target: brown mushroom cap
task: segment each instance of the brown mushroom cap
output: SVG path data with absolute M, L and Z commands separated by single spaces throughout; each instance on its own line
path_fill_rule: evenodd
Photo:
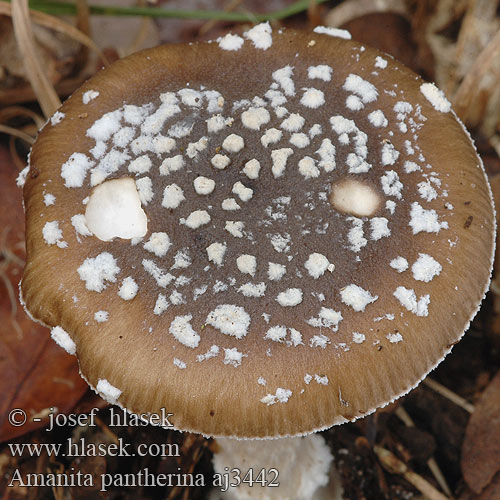
M 176 428 L 217 436 L 261 437 L 303 434 L 366 415 L 409 391 L 447 354 L 466 329 L 489 285 L 494 239 L 494 218 L 490 191 L 476 150 L 441 92 L 389 57 L 356 43 L 322 33 L 275 31 L 261 24 L 242 36 L 229 35 L 216 42 L 159 47 L 122 59 L 87 82 L 64 105 L 42 132 L 33 148 L 24 192 L 27 222 L 27 262 L 22 284 L 22 298 L 33 316 L 50 326 L 63 328 L 75 344 L 83 377 L 106 397 L 137 413 L 168 411 Z M 86 226 L 85 209 L 95 187 L 118 178 L 134 179 L 148 223 L 144 238 L 100 240 Z

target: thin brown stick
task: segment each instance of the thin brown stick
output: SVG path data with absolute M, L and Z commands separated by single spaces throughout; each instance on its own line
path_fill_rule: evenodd
M 15 36 L 19 50 L 23 59 L 26 73 L 29 80 L 44 114 L 48 118 L 60 107 L 61 103 L 53 86 L 45 73 L 35 48 L 34 36 L 33 35 L 27 0 L 13 0 L 12 4 L 12 17 Z
M 0 277 L 4 283 L 4 284 L 6 288 L 9 299 L 11 303 L 11 314 L 14 318 L 17 313 L 17 304 L 14 289 L 8 277 L 4 271 L 0 269 Z
M 15 254 L 6 248 L 1 249 L 1 254 L 4 258 L 7 263 L 12 262 L 16 265 L 22 268 L 25 264 L 24 260 L 20 258 Z M 1 270 L 1 265 L 0 268 Z
M 472 414 L 474 411 L 474 405 L 473 405 L 463 398 L 449 389 L 429 377 L 428 377 L 423 380 L 423 383 L 433 390 L 462 408 L 468 412 Z
M 440 469 L 434 457 L 432 457 L 427 460 L 427 465 L 438 483 L 443 491 L 450 497 L 453 497 L 450 489 L 443 474 Z M 398 417 L 404 422 L 407 427 L 415 427 L 415 425 L 409 414 L 406 411 L 403 406 L 399 405 L 395 412 Z
M 500 157 L 500 135 L 496 134 L 490 138 L 490 143 L 491 145 L 495 150 L 498 156 Z
M 32 88 L 28 84 L 21 87 L 12 89 L 0 89 L 0 105 L 12 105 L 17 103 L 30 102 L 37 98 Z M 58 95 L 65 96 L 69 95 L 75 91 L 90 75 L 82 75 L 75 78 L 68 78 L 59 82 L 55 86 Z M 44 119 L 45 124 L 46 119 Z
M 90 10 L 86 0 L 76 0 L 77 14 L 76 23 L 77 27 L 81 32 L 87 36 L 91 35 L 90 34 Z
M 132 41 L 127 48 L 125 54 L 120 54 L 121 57 L 132 53 L 137 52 L 146 39 L 150 31 L 153 27 L 153 19 L 146 17 L 142 17 L 139 28 L 137 30 Z M 145 0 L 137 0 L 137 5 L 140 7 L 144 7 L 146 3 Z
M 332 8 L 327 15 L 326 20 L 326 25 L 333 27 L 339 27 L 351 20 L 364 15 L 372 13 L 387 12 L 394 12 L 406 17 L 409 16 L 406 3 L 399 0 L 351 0 L 349 1 L 340 3 Z
M 0 266 L 0 280 L 4 283 L 11 305 L 11 323 L 15 331 L 16 331 L 18 340 L 23 340 L 23 332 L 18 322 L 16 317 L 17 313 L 17 304 L 16 295 L 14 289 L 11 282 L 4 269 L 6 269 L 8 265 L 6 266 Z
M 76 0 L 76 5 L 77 13 L 75 21 L 75 25 L 78 30 L 90 39 L 90 10 L 86 0 Z M 88 61 L 88 57 L 89 53 L 88 46 L 82 44 L 76 56 L 75 62 L 76 70 L 79 71 L 80 69 L 85 67 Z
M 208 20 L 207 22 L 203 24 L 199 30 L 199 35 L 203 35 L 207 33 L 217 24 L 217 20 Z M 243 0 L 231 0 L 226 6 L 225 4 L 223 11 L 226 12 L 232 12 L 236 10 L 241 4 Z
M 11 314 L 14 319 L 17 313 L 17 303 L 15 291 L 6 273 L 6 271 L 11 263 L 20 267 L 24 267 L 24 261 L 8 249 L 7 244 L 7 238 L 11 228 L 7 225 L 0 236 L 0 256 L 4 258 L 0 264 L 0 277 L 4 282 L 11 304 Z
M 11 106 L 6 108 L 0 109 L 0 123 L 5 123 L 13 118 L 22 117 L 26 117 L 31 119 L 35 124 L 37 129 L 39 129 L 45 124 L 45 120 L 40 114 L 36 113 L 28 108 L 20 106 Z
M 18 129 L 6 125 L 0 124 L 0 133 L 4 133 L 8 135 L 14 136 L 19 138 L 31 145 L 35 142 L 35 138 L 24 132 Z
M 26 166 L 26 157 L 22 158 L 18 150 L 16 142 L 18 138 L 10 134 L 8 143 L 9 147 L 9 152 L 12 160 L 16 168 L 20 173 Z
M 422 477 L 408 468 L 406 464 L 399 460 L 395 455 L 385 448 L 375 445 L 374 450 L 378 457 L 383 467 L 391 473 L 401 475 L 416 488 L 426 497 L 430 500 L 450 500 L 449 498 L 441 493 L 431 484 Z
M 316 0 L 309 0 L 309 6 L 307 12 L 309 24 L 311 26 L 316 26 L 320 24 L 322 24 L 322 17 L 320 13 L 319 6 Z

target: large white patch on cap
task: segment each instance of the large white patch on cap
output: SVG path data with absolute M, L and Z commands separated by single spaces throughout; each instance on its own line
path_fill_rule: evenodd
M 116 237 L 130 239 L 144 236 L 147 231 L 147 217 L 141 207 L 141 203 L 134 179 L 129 178 L 108 180 L 96 187 L 90 197 L 86 208 L 85 219 L 88 229 L 99 239 L 108 241 Z
M 370 216 L 375 213 L 380 203 L 380 197 L 373 188 L 361 182 L 350 179 L 338 184 L 334 185 L 331 197 L 331 203 L 336 209 L 342 212 L 353 215 L 357 217 Z

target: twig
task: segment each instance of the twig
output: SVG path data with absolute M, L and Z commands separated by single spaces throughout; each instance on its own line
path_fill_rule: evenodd
M 0 269 L 0 279 L 4 282 L 5 288 L 6 286 L 8 296 L 11 303 L 11 321 L 12 325 L 16 331 L 18 340 L 23 340 L 23 332 L 21 327 L 18 322 L 16 317 L 17 311 L 17 306 L 15 294 L 14 289 L 9 279 L 3 270 L 4 269 Z
M 449 389 L 427 376 L 423 381 L 423 383 L 433 390 L 462 408 L 468 412 L 472 414 L 475 408 L 473 405 L 463 398 Z
M 432 457 L 427 460 L 427 464 L 434 477 L 440 486 L 443 491 L 450 497 L 453 496 L 444 476 L 441 471 L 434 457 Z M 409 414 L 406 411 L 403 406 L 399 405 L 395 412 L 398 417 L 404 422 L 407 427 L 415 427 L 415 425 Z
M 0 109 L 0 123 L 5 123 L 9 120 L 13 118 L 22 117 L 26 117 L 31 119 L 35 124 L 38 131 L 45 124 L 45 120 L 40 114 L 36 113 L 28 108 L 19 106 L 11 106 L 6 108 Z
M 8 144 L 9 142 L 9 152 L 12 160 L 16 168 L 20 173 L 26 166 L 26 158 L 21 158 L 20 154 L 16 145 L 17 138 L 10 134 Z
M 3 133 L 17 137 L 23 140 L 29 144 L 32 145 L 35 141 L 34 137 L 31 136 L 22 131 L 12 127 L 10 127 L 6 125 L 0 124 L 0 133 Z
M 500 137 L 497 133 L 496 135 L 493 135 L 490 139 L 490 143 L 491 145 L 495 150 L 498 156 L 500 157 Z
M 308 13 L 308 17 L 309 23 L 310 25 L 315 26 L 322 23 L 322 17 L 319 10 L 319 3 L 315 0 L 309 0 Z
M 36 99 L 36 96 L 32 88 L 28 84 L 11 89 L 6 89 L 0 88 L 0 105 L 11 105 L 15 103 L 30 102 Z M 58 82 L 55 86 L 58 95 L 65 96 L 69 95 L 75 91 L 90 75 L 83 75 L 75 78 L 68 78 Z M 45 123 L 46 119 L 42 122 Z
M 217 21 L 215 20 L 208 20 L 199 30 L 199 35 L 203 35 L 209 32 L 215 25 Z M 231 0 L 224 8 L 224 12 L 231 12 L 233 11 L 240 6 L 242 0 Z
M 6 272 L 12 262 L 20 267 L 24 266 L 24 261 L 8 249 L 6 243 L 8 234 L 10 230 L 10 226 L 7 226 L 0 236 L 0 257 L 4 257 L 0 264 L 0 280 L 4 283 L 11 305 L 11 323 L 17 333 L 18 340 L 23 338 L 23 331 L 16 318 L 17 312 L 17 300 L 14 288 Z
M 142 17 L 140 25 L 135 34 L 133 40 L 127 48 L 125 54 L 131 54 L 138 51 L 141 46 L 144 42 L 151 31 L 153 22 L 151 18 Z M 143 7 L 145 3 L 145 0 L 137 0 L 138 6 Z M 121 53 L 120 55 L 122 58 L 123 56 Z
M 351 0 L 349 1 L 340 3 L 332 8 L 329 12 L 326 18 L 328 26 L 335 27 L 339 27 L 351 20 L 364 15 L 373 13 L 388 12 L 396 13 L 409 18 L 408 9 L 405 2 L 398 0 Z
M 14 0 L 12 4 L 12 18 L 15 37 L 24 63 L 24 67 L 29 81 L 36 95 L 45 116 L 47 118 L 53 114 L 61 104 L 57 95 L 43 68 L 35 46 L 27 0 Z
M 54 499 L 55 500 L 63 500 L 64 496 L 64 492 L 65 488 L 61 486 L 54 485 L 51 487 Z M 53 469 L 51 467 L 47 466 L 47 473 L 53 473 L 54 471 L 59 474 L 63 474 L 64 472 L 64 466 L 61 464 L 57 464 L 57 468 Z M 53 456 L 51 455 L 49 459 L 49 460 L 53 466 L 55 464 L 52 460 Z
M 77 16 L 77 20 L 76 25 L 79 30 L 88 37 L 90 34 L 90 14 L 87 2 L 86 0 L 76 0 Z
M 431 484 L 418 474 L 412 471 L 392 453 L 388 450 L 379 446 L 375 446 L 374 450 L 378 457 L 383 467 L 391 473 L 401 475 L 410 483 L 415 487 L 425 496 L 430 500 L 449 500 L 449 498 L 438 491 Z
M 77 14 L 73 26 L 91 40 L 90 21 L 90 14 L 87 3 L 87 0 L 76 0 Z M 82 69 L 87 65 L 89 53 L 87 45 L 81 45 L 75 57 L 75 70 L 79 72 Z

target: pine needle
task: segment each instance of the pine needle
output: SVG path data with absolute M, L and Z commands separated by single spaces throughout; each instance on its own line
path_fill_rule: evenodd
M 384 468 L 393 474 L 400 474 L 426 497 L 430 500 L 449 500 L 449 498 L 441 493 L 431 484 L 421 476 L 411 470 L 391 452 L 379 446 L 375 446 L 374 450 Z
M 24 132 L 18 129 L 6 125 L 0 124 L 0 133 L 4 133 L 11 136 L 14 136 L 23 140 L 30 145 L 31 145 L 35 142 L 35 138 Z
M 474 411 L 474 406 L 466 400 L 446 387 L 427 376 L 423 381 L 423 383 L 433 390 L 462 408 L 468 412 L 472 414 Z

